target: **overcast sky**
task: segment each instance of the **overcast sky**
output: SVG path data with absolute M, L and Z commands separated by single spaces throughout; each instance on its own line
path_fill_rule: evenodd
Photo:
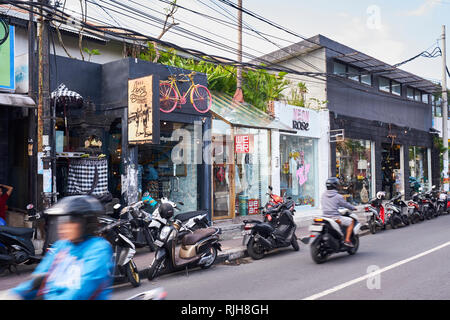
M 442 25 L 447 23 L 447 39 L 450 38 L 450 0 L 343 0 L 339 1 L 329 0 L 243 0 L 244 7 L 305 37 L 321 34 L 390 64 L 401 62 L 427 49 L 433 49 L 441 38 Z M 209 38 L 203 43 L 199 42 L 194 35 L 187 36 L 183 31 L 172 29 L 162 39 L 185 47 L 198 49 L 205 52 L 236 59 L 236 54 L 227 50 L 233 51 L 237 46 L 237 31 L 233 26 L 215 22 L 180 8 L 174 16 L 178 26 Z M 135 8 L 143 13 L 163 18 L 164 9 L 169 6 L 160 0 L 89 0 L 88 15 L 115 24 L 134 29 L 151 36 L 158 36 L 161 26 L 152 26 L 153 22 L 147 17 L 134 16 L 133 20 L 123 14 L 131 14 L 117 7 L 118 3 Z M 269 37 L 276 45 L 266 41 L 250 30 L 245 30 L 243 41 L 245 54 L 259 56 L 302 40 L 244 14 L 243 21 L 253 29 L 276 37 Z M 236 10 L 217 0 L 177 0 L 179 5 L 225 20 L 231 23 L 236 22 Z M 434 59 L 419 58 L 402 66 L 401 68 L 425 78 L 440 81 L 442 76 L 442 63 L 440 57 Z M 80 12 L 79 0 L 67 0 L 66 8 Z M 450 61 L 450 54 L 447 53 L 447 61 Z M 236 4 L 238 0 L 230 0 Z M 102 5 L 103 9 L 94 4 Z

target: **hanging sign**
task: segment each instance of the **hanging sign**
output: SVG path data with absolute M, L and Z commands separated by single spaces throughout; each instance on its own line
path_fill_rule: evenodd
M 254 136 L 249 134 L 250 135 L 235 135 L 235 153 L 252 153 L 253 151 Z
M 153 88 L 153 76 L 152 75 L 140 78 L 128 80 L 128 139 L 129 143 L 139 144 L 148 143 L 156 143 L 154 136 L 154 125 L 156 122 L 154 117 L 158 115 L 153 112 L 154 101 Z M 158 118 L 158 125 L 159 123 L 159 116 Z

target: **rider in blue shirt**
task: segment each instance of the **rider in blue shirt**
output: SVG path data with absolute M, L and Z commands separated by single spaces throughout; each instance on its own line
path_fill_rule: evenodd
M 62 199 L 46 211 L 48 215 L 58 216 L 58 231 L 59 239 L 50 249 L 32 274 L 33 279 L 25 282 L 10 290 L 9 294 L 13 297 L 23 299 L 68 300 L 74 300 L 109 299 L 111 292 L 113 266 L 113 255 L 111 246 L 107 240 L 94 236 L 97 225 L 97 215 L 103 213 L 103 207 L 97 199 L 89 196 L 71 196 Z

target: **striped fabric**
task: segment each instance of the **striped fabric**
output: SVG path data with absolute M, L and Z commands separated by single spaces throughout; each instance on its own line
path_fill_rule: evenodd
M 108 164 L 107 159 L 74 159 L 70 161 L 68 175 L 67 195 L 71 195 L 90 194 L 94 196 L 99 196 L 108 193 Z

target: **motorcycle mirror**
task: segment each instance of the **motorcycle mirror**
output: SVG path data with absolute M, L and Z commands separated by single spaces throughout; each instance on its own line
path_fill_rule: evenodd
M 183 205 L 185 204 L 181 201 L 177 202 L 182 205 Z

